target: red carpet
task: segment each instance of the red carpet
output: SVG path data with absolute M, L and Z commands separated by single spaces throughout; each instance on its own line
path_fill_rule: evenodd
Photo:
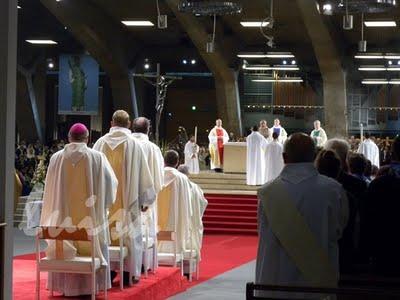
M 247 195 L 224 195 L 206 194 L 205 196 L 209 203 L 206 209 L 203 219 L 205 233 L 210 234 L 224 234 L 257 235 L 257 196 Z
M 200 265 L 200 280 L 189 283 L 185 278 L 181 278 L 179 269 L 160 267 L 155 275 L 149 274 L 148 278 L 142 278 L 140 283 L 131 288 L 128 288 L 121 292 L 117 286 L 109 291 L 109 299 L 140 299 L 153 300 L 164 299 L 181 292 L 190 287 L 210 279 L 232 269 L 255 259 L 258 240 L 256 236 L 211 235 L 204 237 L 202 253 L 202 261 Z M 23 299 L 34 299 L 35 283 L 35 262 L 33 254 L 14 257 L 14 299 L 18 300 Z M 46 273 L 41 273 L 41 299 L 51 299 L 49 292 L 45 290 L 46 277 Z M 63 299 L 61 296 L 57 296 L 53 299 Z

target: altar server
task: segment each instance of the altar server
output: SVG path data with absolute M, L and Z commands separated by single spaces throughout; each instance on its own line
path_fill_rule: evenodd
M 110 165 L 103 154 L 87 147 L 89 131 L 83 124 L 77 123 L 70 128 L 69 135 L 69 142 L 64 149 L 57 152 L 51 157 L 47 173 L 44 190 L 43 205 L 40 224 L 46 226 L 94 228 L 99 229 L 94 236 L 96 256 L 101 259 L 102 264 L 107 267 L 107 271 L 109 275 L 109 256 L 108 247 L 110 240 L 108 229 L 107 210 L 114 202 L 117 190 L 118 182 Z M 91 276 L 80 274 L 51 273 L 48 280 L 52 282 L 53 290 L 67 296 L 91 295 Z M 89 242 L 64 242 L 63 249 L 63 259 L 70 259 L 77 256 L 91 256 L 91 247 Z M 97 275 L 97 290 L 103 290 L 105 283 L 107 288 L 111 288 L 111 281 L 106 279 L 102 272 Z M 50 241 L 46 253 L 51 260 L 56 258 L 56 247 L 54 241 Z
M 133 136 L 141 145 L 146 157 L 149 168 L 153 181 L 155 192 L 157 194 L 161 191 L 164 181 L 164 159 L 160 148 L 154 143 L 149 140 L 150 124 L 150 120 L 144 117 L 139 117 L 134 120 L 132 125 L 133 131 Z M 142 212 L 143 222 L 145 228 L 147 227 L 149 231 L 149 237 L 153 239 L 156 243 L 157 239 L 157 199 L 149 208 L 146 212 Z M 157 253 L 155 250 L 153 259 L 157 268 Z
M 211 165 L 211 169 L 216 170 L 217 172 L 222 170 L 223 166 L 223 162 L 224 144 L 228 142 L 229 138 L 228 134 L 224 128 L 222 128 L 222 119 L 216 120 L 216 125 L 210 132 L 208 137 L 209 139 L 209 149 L 211 158 L 210 161 Z
M 138 142 L 132 137 L 130 129 L 130 118 L 127 112 L 119 110 L 113 114 L 110 132 L 98 140 L 93 148 L 104 153 L 111 165 L 116 175 L 119 182 L 116 200 L 109 213 L 110 230 L 112 235 L 112 245 L 119 246 L 119 236 L 116 231 L 116 222 L 122 222 L 124 246 L 128 247 L 129 254 L 124 268 L 129 274 L 124 275 L 124 281 L 129 282 L 131 278 L 135 281 L 139 280 L 141 274 L 143 243 L 141 216 L 141 211 L 145 211 L 155 200 L 156 196 L 152 179 L 143 149 Z
M 327 141 L 327 136 L 325 131 L 321 126 L 321 122 L 318 120 L 317 119 L 314 123 L 314 130 L 313 130 L 310 135 L 312 139 L 313 138 L 315 142 L 317 147 L 323 147 Z
M 283 153 L 283 148 L 282 144 L 278 142 L 278 135 L 275 131 L 272 135 L 273 141 L 267 145 L 265 153 L 266 158 L 265 159 L 266 168 L 265 169 L 265 177 L 264 182 L 268 182 L 278 177 L 282 170 L 284 166 Z
M 194 135 L 191 135 L 190 140 L 186 143 L 184 151 L 185 159 L 185 164 L 188 168 L 189 172 L 189 174 L 197 174 L 200 172 L 198 155 L 199 153 L 199 147 L 196 143 L 196 139 Z
M 379 148 L 378 147 L 375 143 L 375 142 L 371 140 L 370 135 L 369 133 L 365 133 L 365 138 L 364 140 L 360 145 L 358 149 L 358 153 L 360 153 L 364 155 L 367 159 L 371 161 L 372 165 L 373 165 L 379 168 L 380 166 Z
M 189 242 L 192 211 L 191 202 L 191 189 L 190 182 L 187 176 L 181 173 L 177 169 L 179 162 L 179 155 L 175 150 L 170 150 L 165 153 L 164 160 L 165 164 L 164 173 L 164 189 L 159 193 L 158 204 L 158 222 L 160 231 L 172 231 L 176 232 L 176 249 L 177 253 L 184 253 L 187 248 L 187 242 Z M 169 242 L 159 242 L 158 247 L 158 252 L 169 253 L 173 253 L 173 245 Z
M 286 130 L 280 125 L 280 121 L 279 119 L 275 119 L 274 122 L 274 126 L 270 129 L 271 137 L 274 132 L 278 134 L 278 140 L 282 145 L 284 144 L 286 140 L 288 135 L 287 134 Z
M 258 127 L 254 126 L 252 129 L 252 133 L 246 138 L 247 148 L 246 178 L 247 185 L 261 185 L 265 183 L 265 171 L 266 167 L 265 160 L 265 153 L 268 142 L 258 131 Z

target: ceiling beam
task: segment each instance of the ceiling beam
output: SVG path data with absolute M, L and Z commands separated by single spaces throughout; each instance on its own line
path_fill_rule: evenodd
M 217 93 L 217 109 L 219 117 L 223 120 L 224 124 L 228 131 L 232 131 L 236 134 L 242 134 L 238 87 L 236 74 L 230 67 L 230 63 L 228 58 L 233 54 L 232 47 L 230 51 L 222 48 L 222 43 L 217 43 L 215 51 L 211 53 L 206 52 L 206 45 L 209 40 L 209 34 L 201 20 L 193 15 L 188 13 L 183 13 L 178 10 L 179 0 L 166 0 L 167 4 L 174 14 L 184 30 L 185 30 L 206 64 L 214 76 Z
M 323 19 L 323 17 L 319 12 L 315 1 L 305 0 L 296 0 L 309 36 L 311 40 L 318 63 L 321 72 L 323 83 L 323 94 L 325 110 L 325 127 L 329 136 L 347 136 L 347 129 L 348 125 L 347 120 L 346 79 L 346 75 L 342 67 L 341 57 L 338 52 L 338 48 L 333 39 Z

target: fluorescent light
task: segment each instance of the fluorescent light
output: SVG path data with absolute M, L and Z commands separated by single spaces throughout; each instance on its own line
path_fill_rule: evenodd
M 151 21 L 145 20 L 124 20 L 126 21 L 121 21 L 124 25 L 129 26 L 146 27 L 154 26 L 154 25 Z
M 398 54 L 387 54 L 383 56 L 385 57 L 383 58 L 388 59 L 400 59 L 400 55 Z
M 241 21 L 240 24 L 244 27 L 265 27 L 269 25 L 269 22 L 255 21 Z
M 388 84 L 388 80 L 382 79 L 364 79 L 363 81 L 362 79 L 362 84 L 367 85 L 377 85 Z
M 387 71 L 400 71 L 400 66 L 395 66 L 397 67 L 389 67 L 388 66 Z
M 22 9 L 22 7 L 18 5 L 17 6 L 18 9 Z
M 269 52 L 265 53 L 261 52 L 246 52 L 242 53 L 238 53 L 237 57 L 242 58 L 294 58 L 294 56 L 292 53 L 286 52 Z
M 357 69 L 360 71 L 386 71 L 387 69 L 386 67 L 382 66 L 361 66 Z
M 32 44 L 45 45 L 53 45 L 58 43 L 52 40 L 41 40 L 37 39 L 39 40 L 27 40 L 25 41 Z
M 258 79 L 254 79 L 251 81 L 256 82 L 293 82 L 291 83 L 298 82 L 303 82 L 303 80 L 302 78 L 294 77 L 288 77 L 286 78 L 277 78 L 279 79 L 272 78 Z
M 400 85 L 400 79 L 393 79 L 389 81 L 389 84 L 394 85 Z
M 299 67 L 293 66 L 276 66 L 258 65 L 255 65 L 251 66 L 244 66 L 243 69 L 248 70 L 260 71 L 265 70 L 276 70 L 293 71 L 298 71 L 299 69 Z
M 396 27 L 397 25 L 395 21 L 365 21 L 364 23 L 366 27 Z
M 382 54 L 358 54 L 354 56 L 356 57 L 354 58 L 359 59 L 383 59 L 386 57 Z

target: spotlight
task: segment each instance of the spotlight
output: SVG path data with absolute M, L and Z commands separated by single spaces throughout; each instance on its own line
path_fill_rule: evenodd
M 397 64 L 400 65 L 400 61 L 398 61 Z
M 146 70 L 150 68 L 150 64 L 148 63 L 146 63 L 145 62 L 144 67 Z
M 187 64 L 187 60 L 185 59 L 183 59 L 182 62 L 185 66 Z
M 296 61 L 294 60 L 292 60 L 291 63 L 292 65 L 296 65 Z
M 54 67 L 54 63 L 53 62 L 49 62 L 48 65 L 48 66 L 49 69 L 53 69 Z
M 328 15 L 332 15 L 332 5 L 329 3 L 325 3 L 327 4 L 324 4 L 322 8 L 323 8 L 323 14 Z
M 191 62 L 192 65 L 196 64 L 196 60 L 194 59 L 192 59 Z
M 287 63 L 286 59 L 285 61 L 284 59 L 282 63 L 284 64 L 282 65 L 284 65 L 288 64 Z
M 194 111 L 198 108 L 196 106 L 192 106 L 192 111 Z
M 392 65 L 393 63 L 390 59 L 388 62 L 389 65 Z

